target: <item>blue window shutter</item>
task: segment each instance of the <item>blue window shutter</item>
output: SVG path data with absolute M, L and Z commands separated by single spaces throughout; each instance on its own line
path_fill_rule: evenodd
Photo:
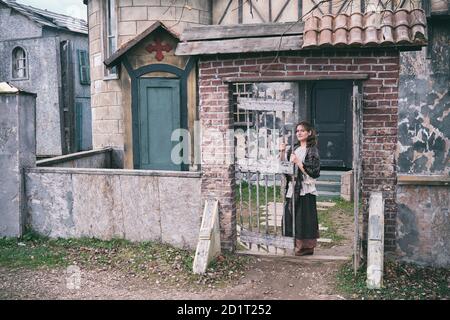
M 80 83 L 83 85 L 89 85 L 90 83 L 90 75 L 89 64 L 88 55 L 86 50 L 77 50 L 79 67 L 80 77 Z

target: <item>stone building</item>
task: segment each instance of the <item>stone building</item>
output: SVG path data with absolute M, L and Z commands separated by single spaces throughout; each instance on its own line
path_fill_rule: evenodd
M 448 15 L 448 6 L 437 14 L 436 2 L 431 2 L 427 10 L 419 9 L 420 1 L 259 1 L 88 0 L 89 34 L 94 148 L 113 147 L 92 153 L 82 161 L 92 164 L 91 170 L 82 169 L 80 159 L 71 159 L 73 168 L 55 168 L 47 161 L 47 168 L 32 168 L 25 171 L 27 207 L 30 224 L 37 232 L 57 237 L 89 236 L 104 239 L 119 237 L 138 241 L 156 240 L 193 248 L 200 232 L 201 207 L 206 199 L 213 198 L 219 201 L 222 249 L 235 250 L 237 237 L 237 183 L 233 131 L 240 118 L 236 111 L 236 98 L 249 93 L 252 85 L 288 83 L 290 87 L 282 89 L 295 105 L 298 118 L 310 120 L 317 126 L 328 166 L 340 166 L 357 171 L 356 193 L 362 195 L 364 225 L 361 234 L 362 244 L 367 241 L 369 199 L 372 192 L 382 192 L 384 200 L 385 230 L 385 249 L 405 259 L 422 263 L 446 266 L 450 265 L 448 222 L 448 86 L 448 70 L 441 59 L 448 57 L 447 24 L 439 21 Z M 200 162 L 173 163 L 171 151 L 176 143 L 184 142 L 189 136 L 171 136 L 172 130 L 181 128 L 190 133 L 196 143 L 188 153 L 201 153 Z M 428 36 L 439 53 L 425 61 Z M 416 207 L 411 206 L 413 196 L 422 201 Z M 102 164 L 116 167 L 120 170 L 103 170 Z M 328 146 L 338 145 L 341 153 L 337 154 Z M 426 91 L 427 97 L 408 93 Z
M 17 87 L 37 94 L 36 116 L 37 120 L 37 157 L 49 157 L 91 149 L 92 145 L 91 140 L 90 81 L 89 77 L 88 31 L 86 22 L 78 19 L 6 0 L 1 0 L 0 5 L 0 81 L 6 81 Z

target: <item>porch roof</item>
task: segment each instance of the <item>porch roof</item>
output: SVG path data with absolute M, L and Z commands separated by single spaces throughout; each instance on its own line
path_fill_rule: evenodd
M 110 57 L 103 62 L 108 67 L 112 67 L 118 64 L 123 56 L 128 52 L 135 47 L 148 36 L 153 32 L 159 28 L 161 28 L 166 31 L 170 34 L 177 39 L 180 39 L 180 35 L 168 27 L 162 22 L 158 21 L 154 23 L 139 35 L 125 43 L 114 53 Z
M 387 10 L 378 13 L 370 12 L 363 14 L 359 13 L 332 15 L 326 15 L 320 18 L 313 16 L 309 17 L 305 22 L 300 22 L 268 24 L 213 26 L 203 26 L 186 28 L 181 36 L 181 40 L 176 49 L 176 55 L 195 55 L 225 53 L 239 53 L 334 48 L 394 47 L 400 50 L 418 49 L 427 44 L 426 37 L 426 19 L 425 12 L 421 9 L 408 10 L 403 9 L 395 11 Z
M 16 87 L 8 82 L 0 82 L 0 94 L 19 94 L 19 93 L 32 95 L 34 96 L 38 95 L 36 93 L 32 93 L 21 89 Z

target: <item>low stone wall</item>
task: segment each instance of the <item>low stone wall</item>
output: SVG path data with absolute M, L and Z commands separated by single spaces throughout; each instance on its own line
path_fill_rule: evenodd
M 96 168 L 103 169 L 112 168 L 112 160 L 113 148 L 106 148 L 102 149 L 80 152 L 62 156 L 60 156 L 43 160 L 37 161 L 36 164 L 39 167 L 55 167 L 78 168 Z
M 399 185 L 397 189 L 398 214 L 397 219 L 397 253 L 401 260 L 427 265 L 443 267 L 450 267 L 450 216 L 449 212 L 450 202 L 450 188 L 449 184 L 450 180 L 447 176 L 447 185 L 443 182 L 435 182 L 436 185 L 421 185 L 404 182 L 399 176 Z
M 75 169 L 55 168 L 34 168 L 26 171 L 27 223 L 34 231 L 52 238 L 71 238 L 90 237 L 106 240 L 118 238 L 134 241 L 156 241 L 170 244 L 177 247 L 194 249 L 197 244 L 202 212 L 200 191 L 201 187 L 201 173 L 122 170 Z

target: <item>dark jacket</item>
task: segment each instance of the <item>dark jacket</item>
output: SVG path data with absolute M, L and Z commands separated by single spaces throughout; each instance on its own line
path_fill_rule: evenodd
M 308 146 L 303 166 L 306 172 L 311 178 L 315 179 L 320 176 L 320 161 L 319 152 L 317 146 L 309 147 Z M 295 165 L 296 180 L 295 185 L 295 194 L 299 194 L 301 190 L 302 186 L 303 176 L 301 170 Z M 287 153 L 287 159 L 289 162 L 292 152 L 292 148 Z M 291 175 L 286 175 L 287 184 L 291 181 Z M 298 148 L 301 145 L 298 143 L 294 145 L 294 150 Z M 287 193 L 288 188 L 286 188 Z

